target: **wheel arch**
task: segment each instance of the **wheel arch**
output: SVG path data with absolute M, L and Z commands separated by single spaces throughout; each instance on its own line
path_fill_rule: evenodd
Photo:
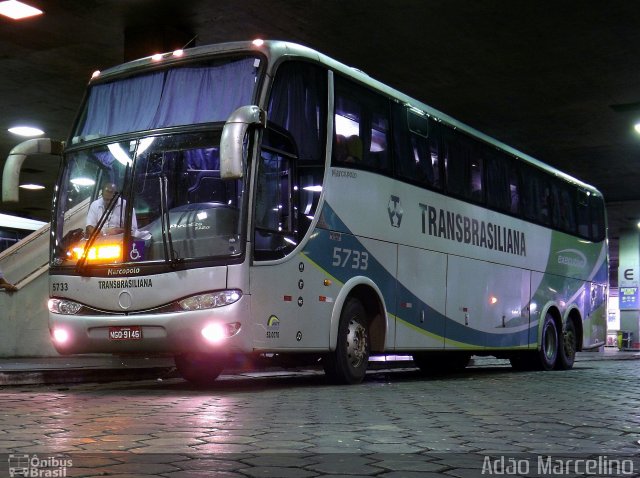
M 568 321 L 572 321 L 574 325 L 577 337 L 576 338 L 576 351 L 583 351 L 583 327 L 582 316 L 577 306 L 573 306 L 566 312 L 565 317 L 564 324 L 568 323 Z
M 355 298 L 359 300 L 365 308 L 369 322 L 369 331 L 371 350 L 373 352 L 383 352 L 385 349 L 385 344 L 389 328 L 386 307 L 380 290 L 372 280 L 366 277 L 354 277 L 345 283 L 337 297 L 335 303 L 331 316 L 330 337 L 330 351 L 336 350 L 339 321 L 342 310 L 346 302 L 350 298 Z
M 541 314 L 538 323 L 537 343 L 536 348 L 539 350 L 542 344 L 542 332 L 544 320 L 547 314 L 551 315 L 557 330 L 558 335 L 558 339 L 560 339 L 563 328 L 563 323 L 562 316 L 559 309 L 558 305 L 552 302 L 546 305 Z

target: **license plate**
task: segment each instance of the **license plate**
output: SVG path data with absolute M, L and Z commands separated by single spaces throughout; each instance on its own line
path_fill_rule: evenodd
M 114 327 L 109 327 L 109 340 L 142 340 L 142 330 L 140 326 L 116 326 Z

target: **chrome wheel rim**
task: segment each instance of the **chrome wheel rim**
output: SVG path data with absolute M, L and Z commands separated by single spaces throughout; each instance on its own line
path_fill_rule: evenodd
M 353 368 L 360 368 L 367 359 L 367 335 L 366 328 L 354 318 L 349 321 L 347 340 L 347 353 L 349 362 Z

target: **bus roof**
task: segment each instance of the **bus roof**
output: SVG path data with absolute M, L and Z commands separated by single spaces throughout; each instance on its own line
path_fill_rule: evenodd
M 103 81 L 124 74 L 128 74 L 141 70 L 201 59 L 205 59 L 217 54 L 247 53 L 254 52 L 262 54 L 268 61 L 269 65 L 273 65 L 279 59 L 285 57 L 296 57 L 312 60 L 368 86 L 388 96 L 417 109 L 454 128 L 459 129 L 475 137 L 554 175 L 600 196 L 603 196 L 596 188 L 504 143 L 481 132 L 470 126 L 455 119 L 450 116 L 371 77 L 360 70 L 342 63 L 324 54 L 305 46 L 290 42 L 274 40 L 254 40 L 207 45 L 150 56 L 119 65 L 100 72 L 90 83 Z

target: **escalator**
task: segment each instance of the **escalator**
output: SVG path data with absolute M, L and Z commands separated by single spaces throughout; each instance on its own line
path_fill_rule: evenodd
M 48 224 L 0 253 L 0 266 L 6 278 L 18 287 L 18 292 L 9 293 L 0 288 L 0 357 L 43 357 L 58 356 L 49 339 L 47 302 L 48 298 L 48 283 L 50 227 Z M 87 202 L 69 211 L 68 218 L 76 227 L 84 227 L 88 204 Z

